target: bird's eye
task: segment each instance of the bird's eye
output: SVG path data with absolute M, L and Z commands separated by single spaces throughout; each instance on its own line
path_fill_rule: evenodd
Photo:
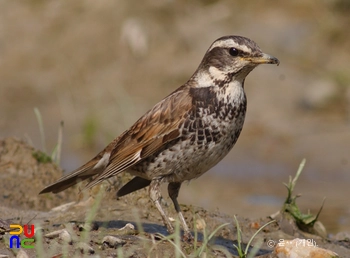
M 229 50 L 229 54 L 232 56 L 238 56 L 239 52 L 236 48 L 230 48 Z

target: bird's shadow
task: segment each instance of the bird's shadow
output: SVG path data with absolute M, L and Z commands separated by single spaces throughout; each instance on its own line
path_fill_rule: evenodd
M 113 220 L 108 222 L 96 221 L 95 222 L 99 227 L 103 227 L 107 229 L 119 229 L 124 227 L 128 223 L 133 224 L 136 228 L 136 229 L 144 232 L 150 234 L 160 234 L 164 236 L 170 236 L 165 226 L 153 223 L 137 223 L 133 221 L 119 220 Z M 212 245 L 223 247 L 229 251 L 233 255 L 238 256 L 238 253 L 234 245 L 238 245 L 237 240 L 233 240 L 218 236 L 213 239 L 209 244 Z M 256 255 L 258 256 L 270 253 L 272 250 L 259 249 Z M 202 233 L 197 232 L 197 242 L 203 242 L 204 237 Z M 241 244 L 243 251 L 247 246 L 243 243 Z M 181 235 L 183 232 L 181 229 Z M 252 247 L 249 247 L 250 251 Z M 138 228 L 141 226 L 143 228 Z M 194 235 L 194 232 L 191 233 Z

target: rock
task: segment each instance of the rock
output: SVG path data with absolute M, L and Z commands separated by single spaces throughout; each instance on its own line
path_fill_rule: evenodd
M 119 229 L 120 231 L 125 230 L 135 230 L 135 228 L 133 224 L 129 223 L 127 223 L 124 227 Z
M 206 228 L 206 223 L 204 219 L 200 218 L 199 217 L 196 221 L 196 225 L 195 225 L 197 230 L 202 231 Z
M 49 239 L 53 239 L 57 238 L 61 241 L 65 243 L 72 244 L 73 242 L 71 234 L 65 229 L 61 229 L 61 230 L 54 231 L 47 234 L 44 237 Z
M 119 229 L 118 235 L 134 235 L 138 233 L 135 229 L 134 225 L 130 223 L 127 223 L 124 227 Z
M 76 247 L 77 248 L 75 249 L 80 251 L 80 253 L 85 254 L 94 254 L 95 252 L 93 248 L 87 244 L 82 242 L 79 242 Z
M 64 229 L 59 235 L 59 240 L 65 243 L 67 243 L 71 245 L 73 242 L 71 234 L 66 230 Z
M 74 205 L 77 202 L 68 202 L 70 203 L 66 203 L 55 207 L 51 209 L 51 211 L 56 212 L 56 211 L 63 212 L 64 212 Z
M 112 248 L 115 248 L 124 244 L 125 242 L 124 240 L 114 236 L 105 236 L 102 241 L 103 244 L 106 245 L 107 245 Z
M 339 257 L 335 252 L 317 247 L 317 243 L 311 239 L 303 239 L 295 238 L 297 239 L 280 241 L 275 247 L 274 252 L 278 258 L 332 258 Z
M 340 232 L 336 234 L 333 238 L 338 241 L 349 240 L 350 240 L 350 232 Z
M 45 235 L 43 236 L 50 239 L 53 239 L 59 237 L 62 232 L 66 231 L 66 229 L 62 229 L 58 230 L 48 233 Z
M 29 256 L 23 249 L 19 249 L 18 254 L 17 252 L 16 258 L 29 258 Z

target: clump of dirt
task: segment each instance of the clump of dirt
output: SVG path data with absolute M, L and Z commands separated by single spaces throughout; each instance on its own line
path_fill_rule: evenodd
M 1 191 L 0 200 L 1 204 L 13 208 L 40 210 L 48 210 L 63 203 L 74 199 L 71 194 L 72 190 L 59 194 L 50 198 L 46 196 L 39 196 L 38 194 L 45 186 L 61 177 L 64 173 L 56 164 L 52 163 L 47 155 L 35 149 L 24 141 L 14 138 L 7 138 L 0 141 L 0 187 Z
M 181 257 L 202 257 L 203 253 L 208 257 L 234 257 L 238 255 L 234 245 L 238 245 L 237 229 L 234 217 L 218 212 L 208 211 L 198 207 L 182 205 L 185 218 L 196 238 L 196 242 L 188 243 L 179 241 L 175 248 L 176 237 L 172 240 L 167 239 L 168 234 L 161 220 L 160 216 L 148 197 L 147 189 L 140 190 L 117 200 L 115 196 L 116 190 L 131 177 L 127 175 L 104 182 L 89 191 L 78 194 L 79 186 L 68 190 L 56 195 L 51 194 L 37 195 L 42 188 L 58 179 L 62 174 L 62 170 L 48 159 L 40 159 L 37 150 L 22 141 L 12 138 L 0 141 L 0 185 L 1 189 L 0 222 L 0 255 L 7 255 L 13 258 L 20 250 L 30 257 L 70 257 L 96 254 L 100 257 L 175 257 L 176 250 L 181 250 Z M 287 240 L 296 238 L 311 239 L 317 246 L 334 251 L 342 257 L 350 257 L 350 243 L 348 235 L 343 234 L 337 238 L 328 239 L 300 231 L 295 225 L 292 233 L 286 231 L 280 220 L 270 224 L 261 231 L 252 245 L 257 244 L 258 238 L 262 241 L 256 257 L 277 257 L 273 252 L 275 246 L 282 240 Z M 34 249 L 10 249 L 9 224 L 36 224 Z M 273 219 L 264 218 L 253 220 L 237 216 L 242 233 L 241 241 L 243 248 L 258 229 Z M 176 213 L 169 198 L 164 198 L 162 205 L 166 206 L 169 216 L 175 219 Z M 210 234 L 220 227 L 213 237 L 209 239 Z

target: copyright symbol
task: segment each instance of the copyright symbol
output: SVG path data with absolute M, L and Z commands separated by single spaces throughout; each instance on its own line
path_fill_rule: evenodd
M 267 243 L 266 243 L 269 248 L 274 248 L 275 246 L 275 241 L 273 240 L 268 240 Z

